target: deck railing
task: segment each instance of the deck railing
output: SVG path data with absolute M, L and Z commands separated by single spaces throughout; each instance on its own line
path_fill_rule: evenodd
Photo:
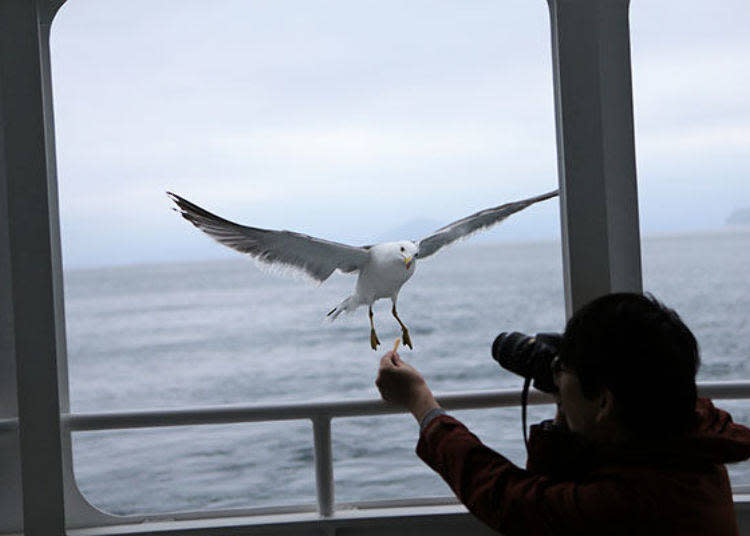
M 334 488 L 331 435 L 331 422 L 333 418 L 403 413 L 403 409 L 378 399 L 355 399 L 342 401 L 328 401 L 313 403 L 296 403 L 269 405 L 233 405 L 154 410 L 62 414 L 61 421 L 63 431 L 85 431 L 196 425 L 208 425 L 288 420 L 311 420 L 313 428 L 314 453 L 317 501 L 319 514 L 328 518 L 334 512 Z M 495 390 L 438 394 L 436 398 L 443 407 L 449 410 L 461 410 L 519 406 L 520 390 Z M 704 382 L 699 384 L 699 395 L 716 399 L 750 399 L 750 381 L 733 382 Z M 552 397 L 537 391 L 531 391 L 529 399 L 530 404 L 544 404 L 553 402 Z M 14 431 L 18 426 L 18 419 L 0 419 L 0 433 Z

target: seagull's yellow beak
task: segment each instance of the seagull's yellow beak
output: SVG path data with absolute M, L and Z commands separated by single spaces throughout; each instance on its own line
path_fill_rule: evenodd
M 404 261 L 407 269 L 409 269 L 413 261 L 413 257 L 411 256 L 409 257 L 404 258 Z

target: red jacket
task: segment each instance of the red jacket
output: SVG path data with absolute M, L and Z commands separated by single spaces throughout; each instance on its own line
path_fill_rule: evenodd
M 699 399 L 697 405 L 698 425 L 693 435 L 676 440 L 646 444 L 632 444 L 615 448 L 597 448 L 578 439 L 571 432 L 543 424 L 531 427 L 527 468 L 522 469 L 484 445 L 457 420 L 447 415 L 436 417 L 421 434 L 416 453 L 445 479 L 461 501 L 478 518 L 491 527 L 508 535 L 521 534 L 662 534 L 737 535 L 738 531 L 729 480 L 724 464 L 750 458 L 750 429 L 733 422 L 729 414 L 714 407 L 709 399 Z

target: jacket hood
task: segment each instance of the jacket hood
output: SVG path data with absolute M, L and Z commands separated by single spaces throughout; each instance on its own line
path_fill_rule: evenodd
M 696 406 L 696 424 L 692 434 L 675 438 L 648 440 L 640 440 L 614 445 L 593 444 L 582 437 L 553 425 L 536 425 L 531 427 L 527 467 L 531 471 L 548 473 L 558 477 L 566 478 L 608 468 L 638 465 L 677 469 L 696 469 L 702 466 L 738 462 L 750 458 L 750 428 L 733 422 L 729 413 L 715 407 L 708 398 L 698 398 Z M 651 415 L 644 418 L 658 418 Z
M 714 463 L 730 463 L 742 461 L 750 458 L 750 429 L 733 421 L 729 413 L 715 407 L 709 398 L 699 398 L 696 407 L 697 424 L 694 433 L 687 438 L 684 447 L 687 453 Z
M 742 461 L 750 458 L 750 429 L 733 421 L 729 413 L 718 408 L 708 398 L 698 398 L 696 405 L 696 424 L 692 433 L 686 436 L 650 441 L 640 440 L 636 442 L 604 448 L 604 457 L 614 461 L 639 463 L 647 460 L 663 466 L 679 466 L 684 465 L 693 466 L 703 464 L 724 464 Z

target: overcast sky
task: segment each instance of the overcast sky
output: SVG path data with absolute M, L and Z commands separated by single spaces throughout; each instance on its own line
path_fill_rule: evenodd
M 446 223 L 480 209 L 557 188 L 557 182 L 548 9 L 544 0 L 318 1 L 67 0 L 53 24 L 52 61 L 65 266 L 216 258 L 228 254 L 171 212 L 164 191 L 170 189 L 225 217 L 254 226 L 290 229 L 357 244 L 371 243 L 389 230 L 418 219 Z M 720 228 L 732 210 L 750 205 L 750 3 L 744 1 L 633 0 L 631 20 L 637 158 L 642 231 L 646 234 Z M 546 203 L 519 214 L 491 234 L 497 240 L 555 239 L 560 235 L 557 203 Z

